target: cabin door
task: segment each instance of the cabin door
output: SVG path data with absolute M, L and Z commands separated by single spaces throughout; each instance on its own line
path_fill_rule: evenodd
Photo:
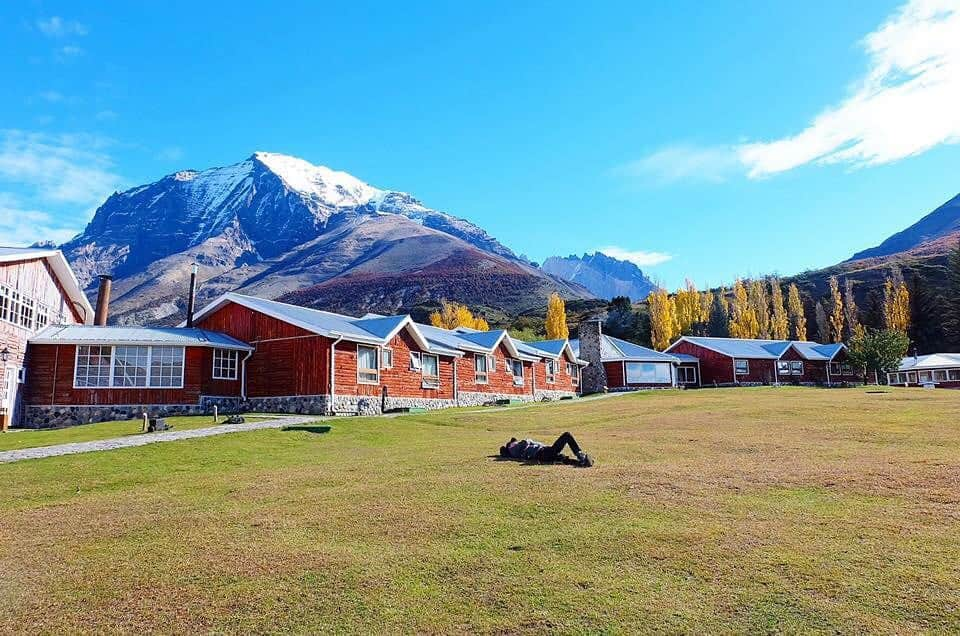
M 20 368 L 10 365 L 5 368 L 4 379 L 3 383 L 0 383 L 0 404 L 7 419 L 7 426 L 15 426 L 18 422 L 18 396 L 20 372 Z

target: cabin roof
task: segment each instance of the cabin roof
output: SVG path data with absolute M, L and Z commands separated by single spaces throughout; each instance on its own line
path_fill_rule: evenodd
M 82 320 L 86 324 L 92 324 L 94 316 L 94 311 L 73 270 L 61 251 L 56 249 L 42 248 L 0 247 L 0 263 L 21 261 L 37 259 L 45 259 L 64 291 L 68 299 L 74 306 L 79 308 Z
M 69 325 L 70 326 L 48 326 L 28 340 L 30 344 L 122 345 L 190 346 L 252 351 L 253 347 L 227 335 L 217 332 L 194 328 L 171 328 L 132 327 Z

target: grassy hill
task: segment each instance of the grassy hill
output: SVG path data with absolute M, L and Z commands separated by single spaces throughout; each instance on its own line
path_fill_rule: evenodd
M 271 430 L 0 466 L 5 494 L 0 503 L 0 631 L 7 633 L 70 632 L 523 632 L 955 632 L 960 630 L 960 521 L 956 486 L 960 468 L 960 392 L 904 390 L 873 394 L 861 390 L 760 389 L 644 393 L 599 400 L 491 410 L 468 409 L 388 419 L 341 419 L 327 435 Z M 549 438 L 570 428 L 598 461 L 594 469 L 516 464 L 489 457 L 510 436 Z

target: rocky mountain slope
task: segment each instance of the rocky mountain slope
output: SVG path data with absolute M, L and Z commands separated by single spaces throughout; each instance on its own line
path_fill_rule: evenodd
M 859 252 L 849 259 L 850 261 L 887 256 L 910 251 L 918 251 L 930 254 L 942 249 L 938 246 L 952 242 L 960 235 L 960 195 L 957 195 L 906 229 L 891 236 L 878 246 Z
M 541 269 L 551 275 L 582 285 L 599 298 L 611 299 L 617 296 L 626 296 L 634 300 L 644 299 L 655 288 L 653 283 L 635 263 L 616 259 L 600 252 L 580 256 L 572 255 L 565 257 L 549 257 L 541 264 Z
M 525 262 L 479 227 L 467 221 L 427 207 L 407 193 L 377 189 L 352 176 L 285 155 L 258 152 L 242 162 L 225 167 L 175 173 L 155 182 L 112 195 L 99 209 L 83 233 L 61 247 L 91 294 L 96 293 L 96 274 L 113 274 L 112 321 L 167 324 L 181 320 L 185 305 L 185 288 L 192 263 L 200 264 L 200 304 L 228 290 L 271 298 L 285 298 L 344 312 L 399 311 L 444 298 L 514 312 L 543 300 L 552 289 L 571 299 L 591 297 L 586 288 L 552 277 Z

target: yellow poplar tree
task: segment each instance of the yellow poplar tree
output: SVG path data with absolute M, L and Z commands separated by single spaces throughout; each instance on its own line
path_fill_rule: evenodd
M 454 329 L 460 327 L 464 327 L 481 331 L 489 331 L 489 326 L 485 319 L 481 316 L 476 316 L 464 305 L 444 300 L 440 311 L 433 312 L 430 316 L 430 321 L 433 326 L 449 329 Z
M 653 348 L 659 351 L 666 349 L 680 334 L 680 327 L 677 315 L 675 300 L 663 289 L 657 289 L 649 294 L 647 299 L 650 317 L 651 341 Z
M 565 302 L 557 292 L 553 292 L 548 299 L 546 319 L 546 324 L 545 324 L 547 339 L 553 340 L 562 339 L 568 339 L 569 333 L 565 310 Z
M 741 280 L 737 278 L 733 290 L 733 299 L 731 305 L 731 318 L 729 326 L 730 337 L 752 339 L 758 337 L 759 327 L 756 314 L 749 300 L 746 287 Z
M 830 313 L 829 317 L 830 337 L 833 342 L 838 343 L 843 341 L 844 315 L 843 299 L 839 287 L 838 281 L 835 276 L 831 276 L 829 280 L 830 294 Z
M 801 341 L 807 340 L 806 325 L 806 318 L 804 309 L 797 286 L 791 283 L 788 289 L 788 310 L 790 334 L 791 339 Z
M 755 280 L 750 283 L 748 291 L 749 302 L 756 317 L 757 325 L 757 334 L 755 337 L 766 339 L 770 337 L 770 328 L 771 320 L 770 315 L 769 300 L 765 284 L 760 280 Z
M 676 315 L 679 326 L 680 335 L 690 335 L 694 324 L 700 321 L 700 301 L 699 294 L 695 286 L 691 281 L 687 280 L 685 289 L 678 290 L 674 297 L 674 301 L 676 308 Z
M 785 305 L 781 286 L 778 278 L 770 278 L 771 297 L 771 328 L 770 326 L 771 337 L 778 340 L 785 340 L 789 338 L 790 332 L 790 325 Z
M 704 324 L 708 322 L 714 301 L 714 293 L 708 290 L 701 293 L 699 299 L 699 322 Z
M 884 313 L 885 325 L 887 329 L 906 333 L 910 325 L 910 295 L 899 269 L 894 269 L 891 276 L 886 279 L 884 290 Z

